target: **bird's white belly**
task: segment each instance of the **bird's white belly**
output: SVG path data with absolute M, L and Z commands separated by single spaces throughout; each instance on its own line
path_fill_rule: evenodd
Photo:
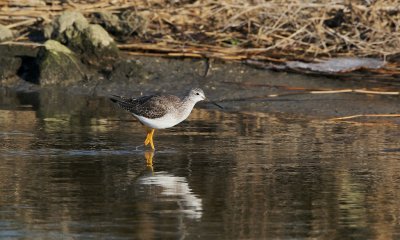
M 141 116 L 140 116 L 133 114 L 138 120 L 146 126 L 147 126 L 154 129 L 162 129 L 172 127 L 181 122 L 186 118 L 180 119 L 175 117 L 171 114 L 167 114 L 160 118 L 158 118 L 152 119 Z

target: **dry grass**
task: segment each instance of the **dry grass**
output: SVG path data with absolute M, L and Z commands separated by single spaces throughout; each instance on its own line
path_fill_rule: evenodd
M 400 52 L 400 5 L 397 0 L 317 0 L 313 1 L 293 0 L 272 0 L 268 1 L 254 0 L 223 0 L 219 1 L 209 0 L 146 0 L 58 1 L 49 1 L 48 5 L 40 1 L 13 1 L 0 1 L 0 22 L 20 32 L 19 40 L 24 40 L 29 27 L 40 21 L 48 22 L 62 11 L 76 9 L 88 16 L 95 11 L 111 11 L 117 14 L 129 9 L 136 15 L 143 18 L 147 21 L 139 33 L 134 35 L 125 43 L 119 46 L 123 49 L 138 54 L 165 54 L 173 56 L 210 57 L 236 60 L 247 59 L 265 60 L 276 59 L 311 59 L 317 57 L 346 56 L 371 56 L 385 58 L 395 58 Z

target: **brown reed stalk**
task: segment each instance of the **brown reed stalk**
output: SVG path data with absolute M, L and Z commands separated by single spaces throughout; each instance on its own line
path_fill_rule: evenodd
M 28 28 L 40 20 L 46 23 L 65 10 L 73 10 L 80 11 L 88 17 L 95 11 L 111 11 L 118 14 L 129 9 L 149 22 L 144 34 L 132 36 L 127 43 L 142 44 L 150 39 L 153 44 L 152 49 L 122 46 L 125 51 L 149 51 L 175 55 L 198 56 L 221 56 L 226 59 L 261 59 L 276 56 L 283 58 L 294 56 L 298 59 L 308 60 L 321 57 L 344 56 L 371 56 L 394 60 L 400 53 L 400 6 L 397 0 L 376 0 L 368 4 L 364 1 L 358 0 L 331 1 L 325 0 L 317 0 L 312 2 L 293 0 L 271 0 L 267 2 L 250 0 L 223 0 L 219 1 L 205 0 L 175 2 L 166 0 L 107 0 L 93 1 L 77 0 L 44 2 L 37 0 L 38 4 L 28 4 L 29 1 L 2 1 L 0 3 L 0 22 L 14 29 Z M 343 15 L 340 23 L 328 26 L 327 22 L 340 15 L 341 10 Z

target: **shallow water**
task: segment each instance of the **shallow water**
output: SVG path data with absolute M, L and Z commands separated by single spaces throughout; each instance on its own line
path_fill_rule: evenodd
M 24 94 L 1 91 L 0 99 L 0 239 L 9 239 L 234 239 L 373 239 L 400 239 L 400 129 L 398 124 L 360 124 L 337 122 L 313 118 L 306 119 L 291 115 L 238 111 L 221 111 L 204 104 L 195 109 L 189 120 L 173 128 L 156 132 L 155 139 L 156 149 L 154 156 L 143 144 L 145 133 L 139 124 L 121 110 L 114 108 L 107 99 L 101 98 L 32 93 Z M 153 166 L 147 164 L 152 156 Z

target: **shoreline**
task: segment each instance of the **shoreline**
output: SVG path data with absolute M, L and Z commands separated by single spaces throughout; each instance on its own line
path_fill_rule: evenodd
M 163 2 L 159 0 L 129 2 L 122 0 L 102 0 L 94 4 L 83 0 L 50 3 L 42 0 L 35 1 L 13 1 L 0 4 L 0 24 L 6 33 L 0 43 L 0 61 L 4 67 L 0 71 L 0 79 L 18 76 L 41 85 L 67 85 L 82 81 L 91 81 L 100 77 L 108 77 L 128 57 L 139 57 L 187 58 L 203 60 L 210 64 L 214 61 L 239 62 L 247 64 L 257 68 L 278 71 L 327 76 L 331 78 L 350 79 L 355 78 L 381 81 L 385 83 L 398 81 L 400 74 L 400 62 L 397 58 L 400 47 L 400 34 L 392 30 L 400 25 L 400 10 L 397 5 L 387 2 L 378 1 L 371 3 L 360 1 L 333 3 L 320 0 L 311 4 L 295 2 L 271 1 L 263 4 L 259 3 L 230 1 L 211 2 L 207 0 L 187 1 L 176 3 L 165 3 L 168 7 L 161 7 Z
M 195 86 L 199 86 L 203 88 L 208 98 L 217 102 L 224 107 L 223 112 L 237 112 L 248 113 L 296 115 L 306 119 L 322 119 L 326 120 L 357 115 L 386 115 L 386 116 L 365 117 L 349 120 L 353 121 L 397 122 L 397 117 L 392 117 L 387 114 L 400 114 L 400 107 L 397 103 L 399 95 L 383 95 L 378 91 L 374 93 L 359 91 L 375 90 L 386 87 L 380 83 L 352 80 L 346 81 L 318 76 L 308 76 L 301 74 L 279 72 L 254 68 L 241 63 L 214 61 L 208 76 L 204 77 L 206 62 L 193 59 L 173 59 L 146 57 L 137 57 L 133 59 L 127 59 L 128 65 L 121 66 L 119 71 L 115 71 L 109 79 L 105 78 L 73 85 L 67 87 L 57 86 L 42 87 L 20 80 L 18 84 L 7 87 L 11 92 L 34 93 L 43 96 L 41 101 L 47 102 L 47 99 L 64 99 L 57 102 L 62 105 L 66 98 L 72 98 L 76 97 L 95 101 L 105 98 L 101 101 L 108 102 L 106 98 L 113 94 L 128 96 L 138 96 L 158 93 L 165 94 L 180 94 Z M 140 70 L 136 70 L 132 76 L 122 77 L 128 71 L 124 68 L 133 64 Z M 200 103 L 199 107 L 211 108 L 205 103 Z
M 22 6 L 17 3 L 1 5 L 0 22 L 13 29 L 13 36 L 0 44 L 0 87 L 5 87 L 18 91 L 38 91 L 42 89 L 63 89 L 68 93 L 100 97 L 109 95 L 111 91 L 124 95 L 134 95 L 171 92 L 177 93 L 185 91 L 190 86 L 202 86 L 211 98 L 227 105 L 229 111 L 281 112 L 316 116 L 339 117 L 368 114 L 388 114 L 400 112 L 396 101 L 399 95 L 400 62 L 396 60 L 396 52 L 387 55 L 388 48 L 382 48 L 382 54 L 357 54 L 351 51 L 324 52 L 319 50 L 310 55 L 306 52 L 300 53 L 282 43 L 282 39 L 296 47 L 296 40 L 292 38 L 308 31 L 307 26 L 313 26 L 316 34 L 321 30 L 345 34 L 353 17 L 366 11 L 389 11 L 376 3 L 369 5 L 358 3 L 351 9 L 345 4 L 328 5 L 318 4 L 304 6 L 293 2 L 288 9 L 301 6 L 302 14 L 318 15 L 315 20 L 295 22 L 300 29 L 289 27 L 283 29 L 278 41 L 273 39 L 277 35 L 270 31 L 266 36 L 273 36 L 268 44 L 264 41 L 243 45 L 244 38 L 251 42 L 255 39 L 251 31 L 246 32 L 241 28 L 231 26 L 235 20 L 241 21 L 248 16 L 254 18 L 249 29 L 257 26 L 260 31 L 277 22 L 252 25 L 261 16 L 251 15 L 270 8 L 273 1 L 267 4 L 230 5 L 225 2 L 215 3 L 199 1 L 177 3 L 170 9 L 159 8 L 158 1 L 148 1 L 150 5 L 136 6 L 124 1 L 104 1 L 91 5 L 81 0 L 64 4 L 57 2 L 50 6 L 46 2 L 39 0 L 43 6 Z M 211 19 L 193 21 L 196 17 L 203 16 L 211 8 L 223 12 L 212 26 L 206 26 L 203 21 Z M 330 21 L 333 15 L 344 20 L 336 27 Z M 322 16 L 309 10 L 317 8 L 325 10 Z M 400 16 L 400 12 L 393 11 L 391 16 Z M 171 14 L 174 9 L 181 9 L 179 13 Z M 280 12 L 281 20 L 274 21 L 287 21 Z M 238 9 L 238 13 L 224 11 Z M 293 18 L 292 12 L 283 12 Z M 329 41 L 337 39 L 332 35 Z M 29 10 L 30 15 L 22 15 Z M 396 45 L 385 44 L 390 48 Z M 155 21 L 163 13 L 163 17 Z M 277 12 L 271 12 L 274 17 Z M 42 16 L 43 11 L 48 11 Z

